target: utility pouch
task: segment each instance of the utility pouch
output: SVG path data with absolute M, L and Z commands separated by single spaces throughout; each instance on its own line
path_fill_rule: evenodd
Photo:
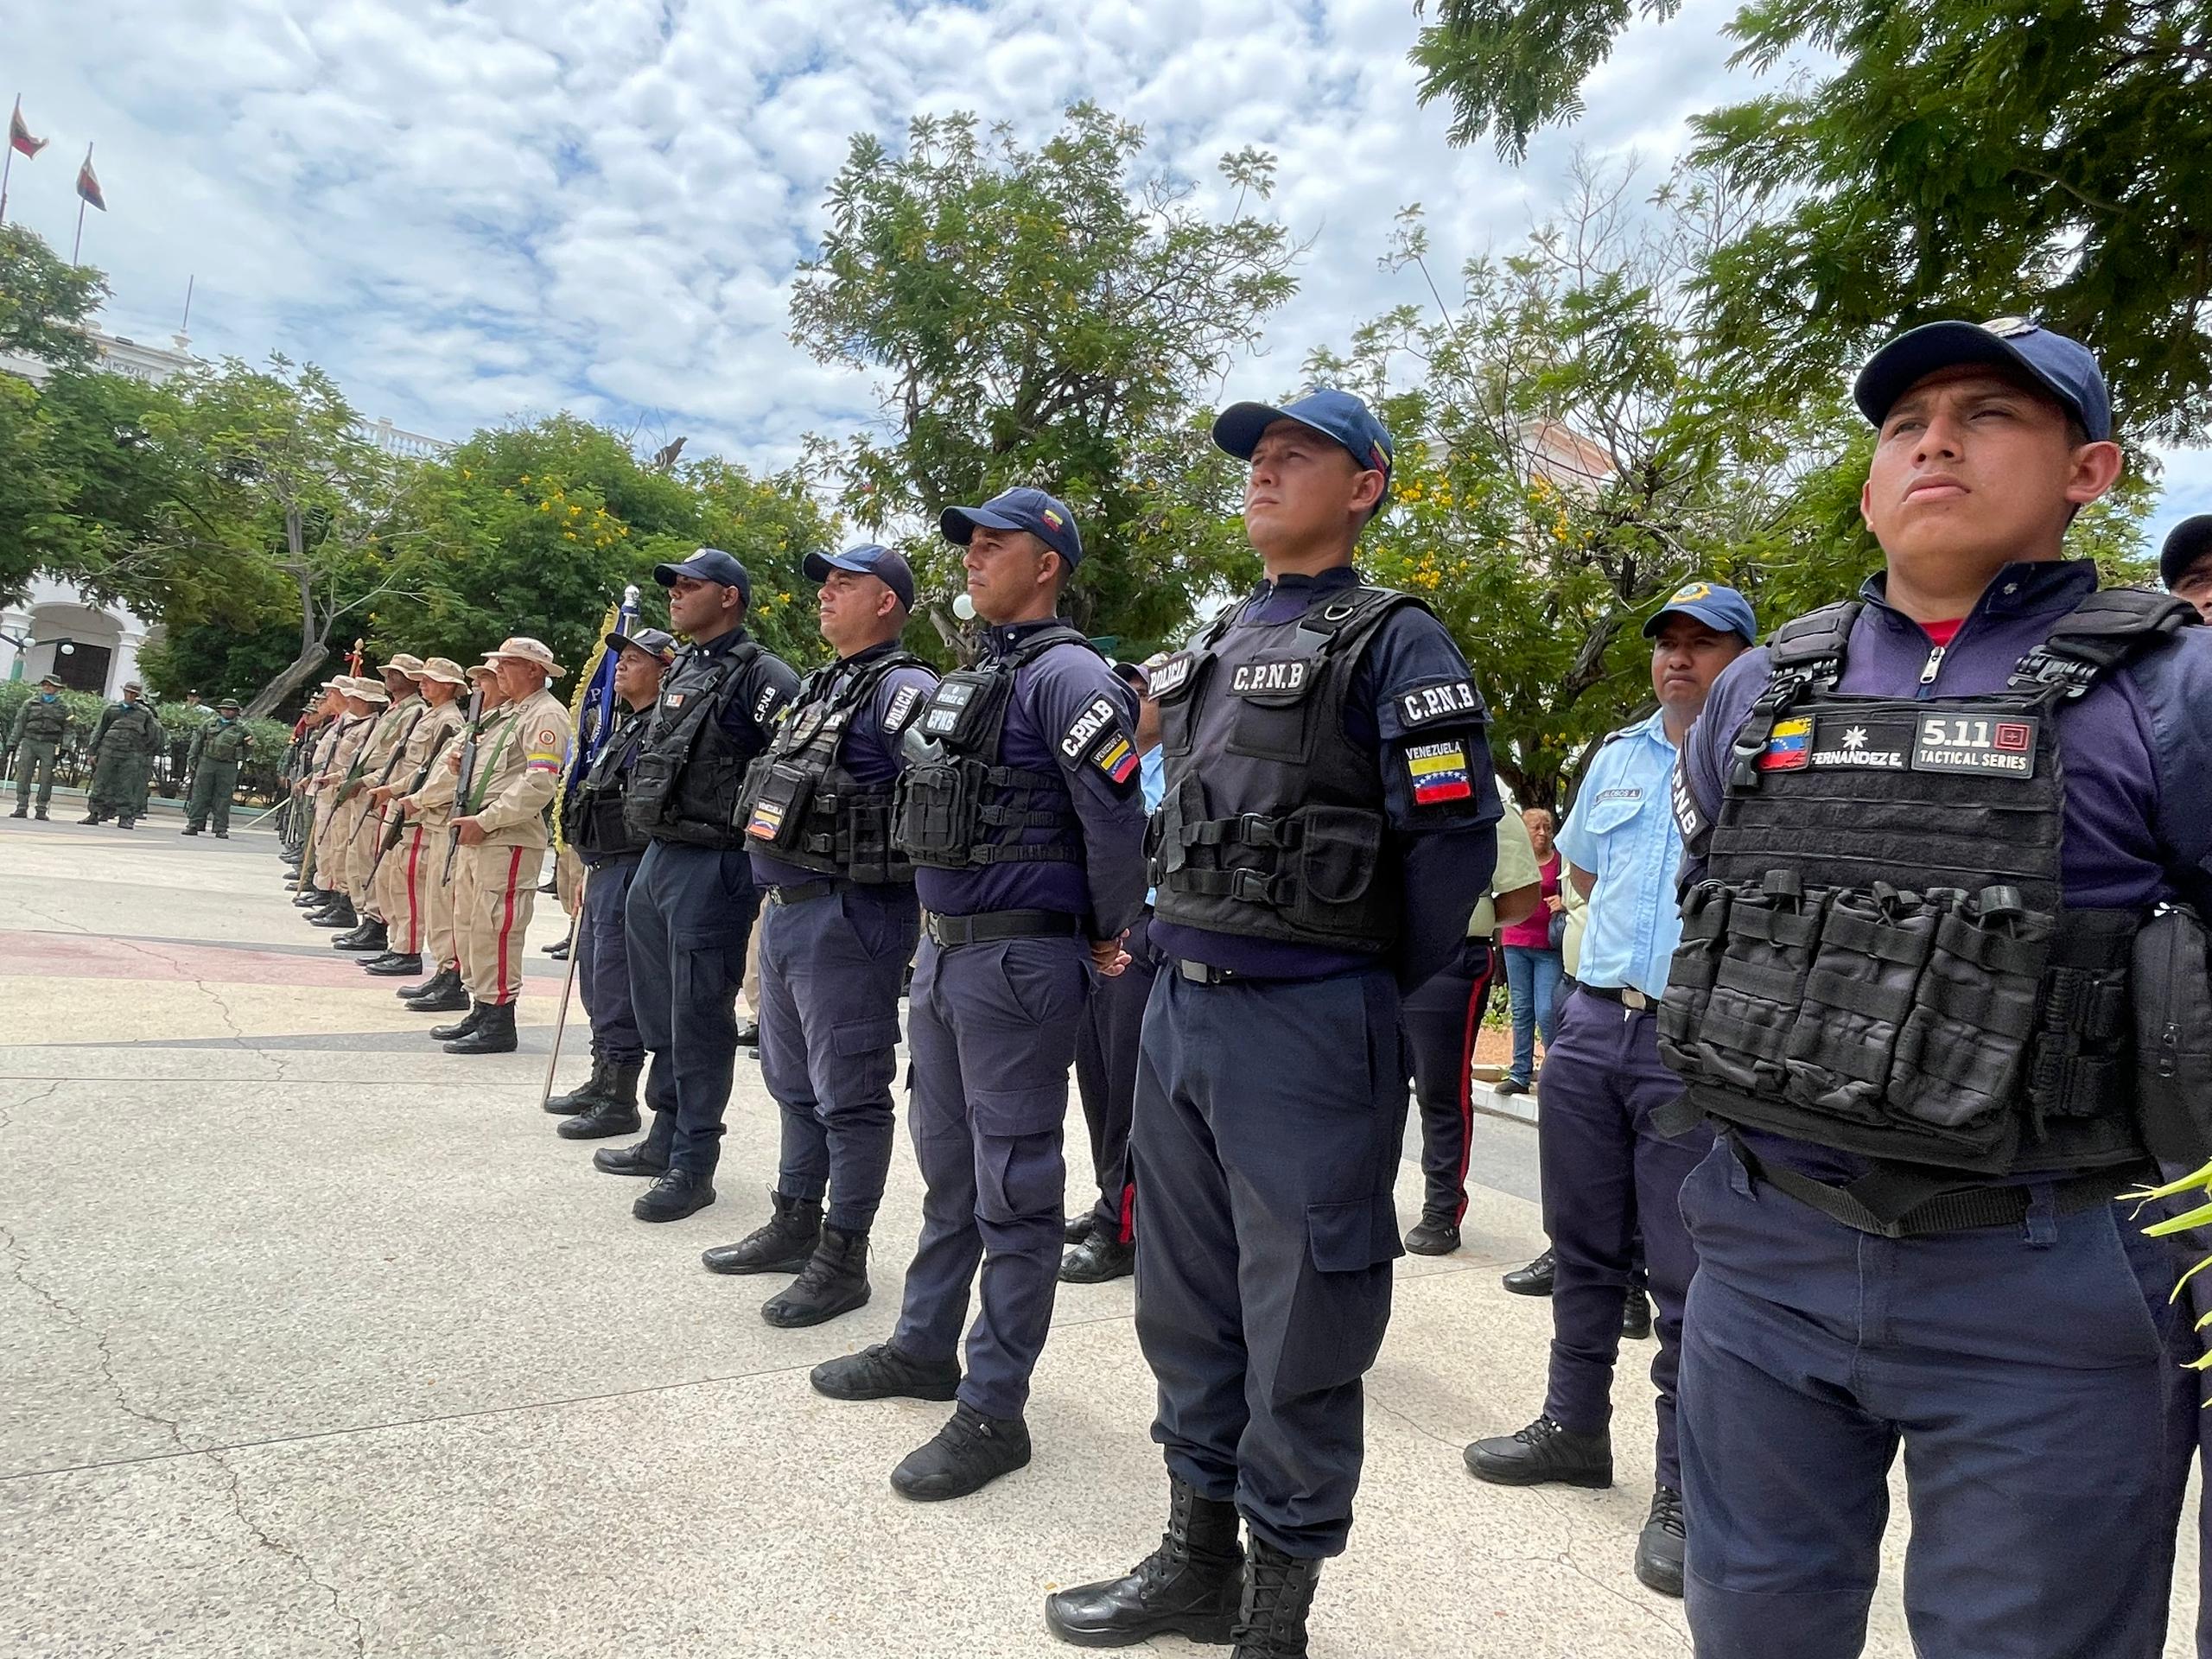
M 898 781 L 893 830 L 899 849 L 913 864 L 945 868 L 964 868 L 969 867 L 970 829 L 975 818 L 984 767 L 975 760 L 949 756 L 906 771 Z
M 1779 869 L 1758 880 L 1738 883 L 1729 896 L 1725 942 L 1695 1047 L 1701 1074 L 1741 1089 L 1776 1095 L 1783 1091 L 1787 1045 L 1800 1010 L 1829 893 L 1827 889 L 1802 887 L 1794 872 Z
M 1826 912 L 1812 968 L 1806 978 L 1802 1011 L 1792 1031 L 1785 1054 L 1787 1097 L 1801 1105 L 1868 1123 L 1883 1122 L 1882 1099 L 1893 1067 L 1896 1050 L 1936 938 L 1940 912 L 1920 895 L 1878 883 L 1874 888 L 1837 892 Z
M 2133 911 L 2069 910 L 2060 913 L 2037 998 L 2037 1017 L 2023 1089 L 2032 1128 L 2051 1119 L 2108 1117 L 2132 1098 L 2136 1077 L 2131 972 L 2140 917 Z
M 1725 882 L 1708 879 L 1696 883 L 1681 896 L 1681 938 L 1670 963 L 1667 985 L 1657 1015 L 1658 1046 L 1663 1061 L 1687 1077 L 1699 1072 L 1697 1057 L 1688 1047 L 1708 1007 L 1726 944 L 1726 927 L 1730 907 L 1730 890 Z
M 626 823 L 635 834 L 650 836 L 661 827 L 685 761 L 683 753 L 650 751 L 640 753 L 634 763 L 624 799 L 623 811 Z
M 1011 695 L 1014 676 L 986 670 L 969 669 L 949 673 L 938 685 L 912 728 L 929 740 L 953 749 L 975 749 L 976 736 L 989 722 L 999 703 Z
M 850 880 L 864 884 L 879 885 L 895 882 L 912 882 L 912 865 L 896 851 L 892 795 L 887 791 L 869 794 L 842 804 L 839 809 L 840 840 L 844 840 L 849 827 L 850 847 L 839 849 Z
M 804 836 L 816 780 L 807 771 L 764 756 L 753 762 L 741 803 L 741 818 L 748 845 L 765 853 L 785 850 L 798 847 Z
M 1932 950 L 1899 1039 L 1887 1091 L 1892 1122 L 1926 1133 L 1963 1154 L 1986 1154 L 2019 1132 L 2019 1114 L 2012 1110 L 2035 1028 L 2037 994 L 2056 931 L 2054 917 L 2027 908 L 2017 887 L 1994 886 L 1971 895 L 1941 889 L 1927 896 L 1940 910 Z
M 1348 910 L 1356 924 L 1362 919 L 1370 886 L 1381 877 L 1384 820 L 1380 813 L 1356 808 L 1307 806 L 1276 826 L 1277 869 L 1294 871 L 1288 894 L 1281 895 L 1280 876 L 1275 883 L 1278 900 L 1293 924 L 1319 932 L 1345 931 Z
M 2185 905 L 2164 905 L 2137 935 L 2133 943 L 2133 971 L 2138 1110 L 2144 1137 L 2152 1153 L 2164 1163 L 2194 1169 L 2212 1157 L 2212 940 L 2202 916 Z

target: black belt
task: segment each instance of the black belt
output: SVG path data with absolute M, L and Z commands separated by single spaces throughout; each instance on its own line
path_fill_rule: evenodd
M 2019 1224 L 2033 1205 L 2033 1187 L 2017 1184 L 1973 1188 L 1926 1197 L 1891 1219 L 1872 1208 L 1849 1188 L 1833 1185 L 1787 1168 L 1766 1165 L 1746 1147 L 1737 1132 L 1723 1127 L 1721 1133 L 1749 1175 L 1853 1230 L 1887 1238 L 1915 1237 L 1990 1226 Z M 2105 1205 L 2133 1182 L 2129 1172 L 2106 1169 L 2051 1182 L 2053 1208 L 2059 1216 L 2078 1213 Z M 1885 1171 L 1879 1169 L 1853 1186 L 1883 1183 Z
M 1578 988 L 1588 995 L 1621 1005 L 1633 1011 L 1648 1011 L 1657 1007 L 1659 1001 L 1631 988 L 1611 986 L 1599 986 L 1583 982 Z
M 802 903 L 830 896 L 855 885 L 846 879 L 825 877 L 806 882 L 772 886 L 767 889 L 766 899 L 768 903 L 786 906 Z
M 1033 937 L 1080 937 L 1080 920 L 1070 913 L 1037 910 L 1008 910 L 956 916 L 931 913 L 926 919 L 927 936 L 942 948 Z
M 1336 978 L 1347 974 L 1370 971 L 1373 964 L 1336 968 L 1322 973 L 1300 976 L 1258 975 L 1182 958 L 1166 958 L 1166 962 L 1181 978 L 1191 982 L 1209 985 L 1239 983 L 1273 985 L 1300 985 Z

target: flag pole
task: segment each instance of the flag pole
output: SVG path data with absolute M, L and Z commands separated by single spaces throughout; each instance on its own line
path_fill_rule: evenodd
M 0 160 L 0 225 L 4 225 L 8 190 L 8 181 L 12 168 L 12 158 L 15 149 L 13 137 L 16 123 L 20 118 L 20 92 L 15 100 L 14 117 L 11 120 L 10 138 L 4 160 Z
M 80 204 L 78 216 L 71 263 L 73 266 L 79 265 L 81 245 L 81 238 L 86 203 L 80 197 Z

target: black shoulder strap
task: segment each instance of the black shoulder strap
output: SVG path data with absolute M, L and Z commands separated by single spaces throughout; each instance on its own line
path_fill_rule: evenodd
M 2201 620 L 2195 607 L 2185 600 L 2139 588 L 2119 588 L 2095 592 L 2056 623 L 2044 642 L 2024 655 L 2009 682 L 2013 690 L 2050 687 L 2067 697 L 2079 696 L 2106 675 L 2147 649 Z
M 1786 622 L 1770 638 L 1767 645 L 1773 677 L 1796 676 L 1813 683 L 1831 683 L 1842 671 L 1850 634 L 1865 606 L 1854 599 L 1822 607 Z
M 1071 626 L 1062 624 L 1044 629 L 1023 639 L 1011 651 L 998 660 L 1006 671 L 1016 671 L 1055 646 L 1071 644 L 1095 651 L 1088 637 Z
M 1427 612 L 1427 605 L 1413 594 L 1382 587 L 1360 585 L 1344 596 L 1309 609 L 1300 620 L 1300 636 L 1319 636 L 1317 648 L 1325 650 L 1366 639 L 1390 614 L 1410 605 Z

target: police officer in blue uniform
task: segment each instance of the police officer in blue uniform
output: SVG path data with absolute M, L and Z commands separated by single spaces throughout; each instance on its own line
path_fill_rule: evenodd
M 608 633 L 603 647 L 615 656 L 614 693 L 619 709 L 613 728 L 563 810 L 563 832 L 588 872 L 577 944 L 576 977 L 591 1026 L 593 1063 L 590 1077 L 579 1089 L 546 1100 L 545 1110 L 568 1118 L 556 1130 L 563 1139 L 588 1140 L 634 1133 L 641 1127 L 636 1093 L 645 1052 L 632 1001 L 626 933 L 627 899 L 650 841 L 626 822 L 623 800 L 667 669 L 677 655 L 674 638 L 661 629 L 640 627 L 629 635 Z
M 738 1045 L 734 1003 L 759 901 L 738 814 L 747 767 L 767 747 L 777 715 L 798 689 L 796 671 L 751 639 L 745 627 L 751 581 L 741 563 L 724 550 L 703 547 L 682 563 L 657 565 L 654 576 L 668 590 L 671 623 L 691 641 L 666 674 L 623 799 L 626 824 L 651 841 L 632 882 L 625 914 L 634 1012 L 651 1060 L 645 1095 L 654 1117 L 642 1142 L 594 1153 L 594 1166 L 606 1173 L 654 1178 L 652 1186 L 633 1203 L 633 1215 L 650 1223 L 683 1219 L 715 1200 L 713 1182 Z
M 1160 1390 L 1154 1437 L 1166 1450 L 1171 1503 L 1162 1546 L 1128 1575 L 1048 1597 L 1047 1627 L 1077 1645 L 1128 1645 L 1164 1631 L 1236 1644 L 1237 1659 L 1294 1659 L 1306 1653 L 1306 1623 L 1321 1560 L 1344 1549 L 1362 1459 L 1362 1383 L 1385 1333 L 1398 1237 L 1392 1194 L 1408 1107 L 1410 1063 L 1401 1030 L 1401 996 L 1452 958 L 1493 868 L 1497 802 L 1478 697 L 1459 647 L 1417 599 L 1364 584 L 1351 563 L 1356 541 L 1389 492 L 1391 439 L 1356 396 L 1324 389 L 1282 407 L 1240 403 L 1214 423 L 1215 442 L 1249 465 L 1243 516 L 1268 579 L 1153 672 L 1166 756 L 1164 800 L 1147 833 L 1157 895 L 1152 938 L 1163 960 L 1144 1025 L 1132 1150 L 1138 1192 L 1137 1331 Z M 1239 1514 L 1251 1530 L 1249 1563 L 1239 1541 Z
M 2033 1654 L 2145 1659 L 2162 1652 L 2175 1529 L 2161 1426 L 2174 1263 L 2109 1200 L 2172 1148 L 2205 1156 L 2204 1128 L 2149 1109 L 2203 1109 L 2158 1089 L 2164 1040 L 2201 1052 L 2211 1013 L 2171 1033 L 2157 1016 L 2169 1000 L 2208 993 L 2166 968 L 2212 884 L 2212 753 L 2201 721 L 2212 700 L 2212 640 L 2182 601 L 2098 585 L 2094 564 L 2063 557 L 2067 525 L 2121 473 L 2105 380 L 2086 347 L 2024 320 L 1928 324 L 1890 341 L 1860 372 L 1854 398 L 1878 433 L 1861 506 L 1886 562 L 1856 599 L 1791 621 L 1725 674 L 1683 755 L 1684 933 L 1662 1008 L 1663 1049 L 1721 1136 L 1681 1194 L 1700 1264 L 1685 1319 L 1681 1449 L 1690 1517 L 1687 1611 L 1702 1659 L 1842 1659 L 1861 1652 L 1888 1505 L 1886 1478 L 1902 1442 L 1911 1509 L 1905 1615 L 1918 1651 L 1965 1659 Z
M 1669 798 L 1680 749 L 1721 672 L 1754 642 L 1753 608 L 1734 588 L 1696 581 L 1675 591 L 1646 623 L 1656 711 L 1604 741 L 1556 842 L 1571 881 L 1590 901 L 1576 980 L 1547 1058 L 1538 1134 L 1544 1223 L 1554 1260 L 1548 1384 L 1542 1413 L 1522 1430 L 1468 1446 L 1465 1462 L 1477 1478 L 1499 1484 L 1611 1485 L 1611 1393 L 1624 1315 L 1641 1266 L 1657 1307 L 1656 1483 L 1633 1560 L 1638 1579 L 1662 1594 L 1681 1595 L 1685 1529 L 1676 1433 L 1676 1389 L 1683 1303 L 1697 1263 L 1676 1205 L 1682 1184 L 1711 1142 L 1703 1128 L 1659 1125 L 1682 1088 L 1659 1055 L 1656 1014 L 1681 930 L 1675 889 L 1682 847 Z
M 902 1316 L 890 1342 L 816 1368 L 812 1384 L 832 1398 L 957 1400 L 946 1427 L 893 1470 L 893 1488 L 919 1501 L 958 1497 L 1030 1461 L 1024 1413 L 1031 1375 L 1048 1331 L 1059 1262 L 1065 1185 L 1062 1140 L 1075 1035 L 1093 972 L 1120 972 L 1122 938 L 1143 903 L 1142 813 L 1130 693 L 1078 632 L 1057 618 L 1059 596 L 1083 553 L 1076 523 L 1064 503 L 1026 487 L 943 514 L 942 533 L 964 550 L 967 590 L 986 629 L 980 664 L 946 676 L 906 732 L 895 830 L 928 919 L 910 995 L 911 1135 L 925 1187 L 921 1237 L 907 1274 Z M 961 1331 L 980 1262 L 980 1310 L 959 1363 Z
M 899 736 L 937 685 L 937 675 L 899 644 L 915 598 L 913 575 L 902 556 L 880 545 L 861 545 L 832 556 L 810 554 L 804 569 L 820 585 L 818 625 L 838 658 L 807 677 L 748 781 L 743 815 L 755 881 L 766 894 L 759 956 L 760 1056 L 765 1083 L 781 1109 L 782 1153 L 768 1220 L 740 1243 L 704 1252 L 708 1269 L 729 1274 L 791 1273 L 798 1277 L 762 1307 L 763 1319 L 783 1328 L 817 1325 L 868 1301 L 868 1241 L 891 1158 L 899 995 L 920 925 L 910 866 L 892 837 Z

